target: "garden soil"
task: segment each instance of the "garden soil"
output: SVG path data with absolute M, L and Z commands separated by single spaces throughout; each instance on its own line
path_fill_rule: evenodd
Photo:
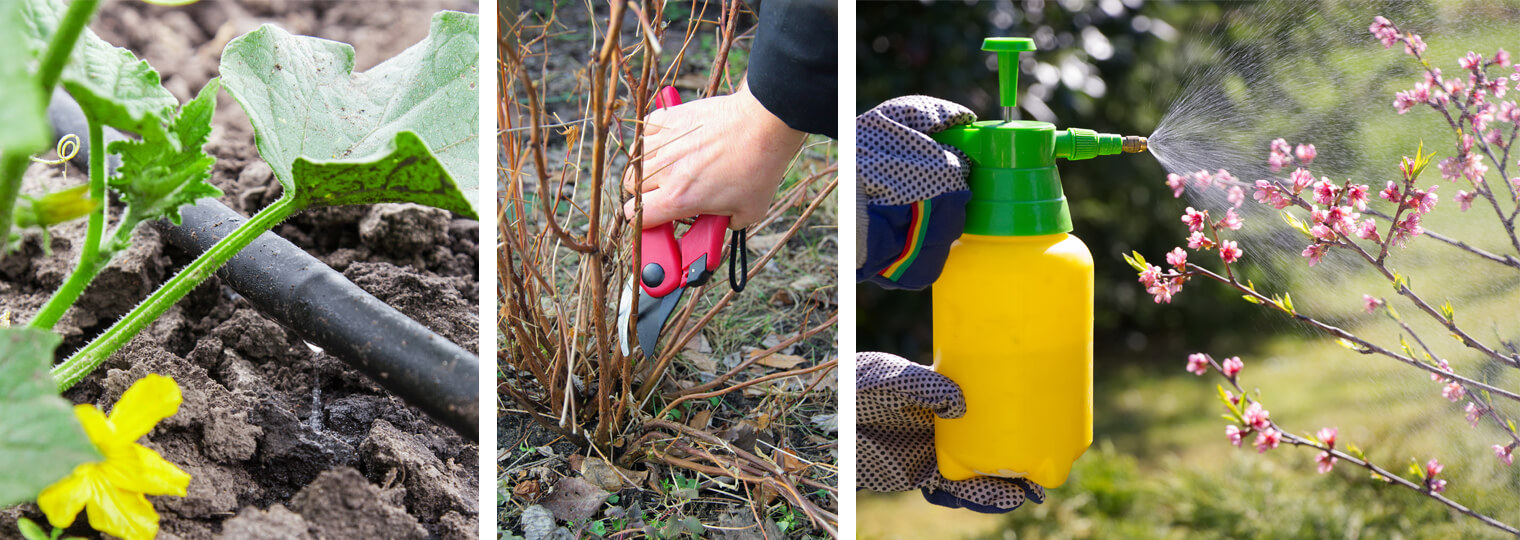
M 174 377 L 184 391 L 184 404 L 144 441 L 193 476 L 187 497 L 151 497 L 162 518 L 160 538 L 476 538 L 478 526 L 478 446 L 424 415 L 338 359 L 304 342 L 296 333 L 259 313 L 215 277 L 196 289 L 104 365 L 64 395 L 74 403 L 95 403 L 108 411 L 130 384 L 150 372 Z M 408 204 L 312 209 L 275 228 L 276 232 L 342 273 L 360 287 L 466 349 L 478 349 L 478 223 L 441 211 Z M 271 22 L 295 33 L 354 44 L 358 70 L 367 69 L 426 37 L 432 13 L 444 9 L 475 11 L 475 3 L 465 0 L 244 1 L 204 0 L 186 8 L 161 8 L 137 2 L 107 2 L 92 28 L 110 43 L 131 49 L 162 73 L 165 86 L 184 102 L 217 73 L 219 55 L 229 40 Z M 65 336 L 60 359 L 108 327 L 193 257 L 164 242 L 152 225 L 138 228 L 133 247 L 107 268 L 55 329 Z M 19 325 L 30 318 L 71 271 L 85 227 L 83 220 L 53 228 L 49 237 L 28 230 L 18 251 L 0 260 L 0 303 Z M 221 93 L 208 152 L 218 159 L 212 182 L 227 193 L 222 202 L 248 216 L 278 198 L 281 188 L 268 166 L 258 159 L 251 126 L 235 100 Z M 34 165 L 27 175 L 27 194 L 80 183 L 84 174 L 71 166 L 63 178 L 57 166 Z M 35 504 L 0 511 L 0 538 L 17 537 L 16 517 L 43 519 Z M 69 533 L 94 538 L 81 515 Z

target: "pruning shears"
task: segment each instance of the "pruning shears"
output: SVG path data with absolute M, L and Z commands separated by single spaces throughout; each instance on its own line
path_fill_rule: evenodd
M 641 255 L 620 298 L 618 324 L 621 349 L 625 356 L 630 355 L 629 321 L 636 279 L 638 283 L 637 335 L 646 357 L 652 357 L 662 329 L 687 288 L 704 285 L 722 263 L 724 233 L 728 231 L 730 216 L 704 214 L 681 222 L 690 224 L 680 239 L 676 238 L 676 222 L 668 222 L 641 230 Z M 682 104 L 676 88 L 666 86 L 656 93 L 656 108 L 663 108 Z M 745 235 L 743 230 L 733 231 L 731 256 L 742 256 Z M 730 280 L 736 292 L 743 290 L 745 284 L 737 279 L 734 265 L 730 264 Z

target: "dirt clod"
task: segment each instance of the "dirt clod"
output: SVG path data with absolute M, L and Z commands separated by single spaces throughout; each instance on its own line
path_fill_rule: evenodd
M 451 214 L 443 210 L 407 203 L 403 204 L 380 204 L 371 206 L 359 225 L 360 236 L 364 244 L 373 250 L 395 256 L 406 256 L 417 252 L 427 247 L 446 243 Z
M 291 499 L 290 506 L 306 520 L 315 536 L 326 540 L 363 539 L 421 539 L 427 537 L 427 531 L 402 507 L 387 500 L 387 494 L 364 478 L 358 471 L 346 466 L 324 472 Z
M 389 476 L 399 474 L 406 489 L 406 500 L 409 507 L 431 514 L 444 514 L 451 511 L 467 513 L 473 515 L 477 513 L 471 491 L 456 475 L 459 471 L 451 470 L 422 444 L 415 435 L 402 432 L 384 420 L 375 420 L 367 439 L 359 446 L 359 452 L 369 463 L 372 478 L 377 474 Z
M 308 531 L 309 525 L 302 517 L 279 504 L 274 504 L 267 510 L 261 510 L 255 507 L 246 507 L 235 517 L 224 523 L 222 533 L 219 538 L 227 540 L 314 540 Z

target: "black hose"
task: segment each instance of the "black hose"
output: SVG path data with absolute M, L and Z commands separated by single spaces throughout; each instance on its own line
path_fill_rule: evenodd
M 266 232 L 216 272 L 228 286 L 247 299 L 259 311 L 362 372 L 392 392 L 472 441 L 478 440 L 479 396 L 479 357 L 435 333 L 348 281 L 343 275 L 272 232 Z M 203 199 L 198 204 L 180 208 L 184 224 L 175 227 L 166 220 L 154 222 L 171 244 L 199 256 L 247 219 L 214 199 Z M 56 134 L 85 132 L 87 127 L 78 105 L 60 91 L 48 112 Z M 88 160 L 87 145 L 82 145 L 76 160 Z M 125 138 L 107 127 L 107 141 Z

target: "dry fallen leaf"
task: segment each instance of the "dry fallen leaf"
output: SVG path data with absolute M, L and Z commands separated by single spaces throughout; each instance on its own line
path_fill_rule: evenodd
M 523 501 L 531 503 L 536 501 L 542 495 L 540 482 L 536 480 L 528 480 L 518 483 L 513 490 L 513 495 Z
M 758 360 L 757 363 L 765 366 L 783 370 L 790 369 L 806 361 L 806 359 L 800 356 L 776 353 L 765 357 Z
M 610 493 L 578 477 L 560 479 L 542 505 L 547 508 L 561 521 L 583 521 L 594 516 Z

